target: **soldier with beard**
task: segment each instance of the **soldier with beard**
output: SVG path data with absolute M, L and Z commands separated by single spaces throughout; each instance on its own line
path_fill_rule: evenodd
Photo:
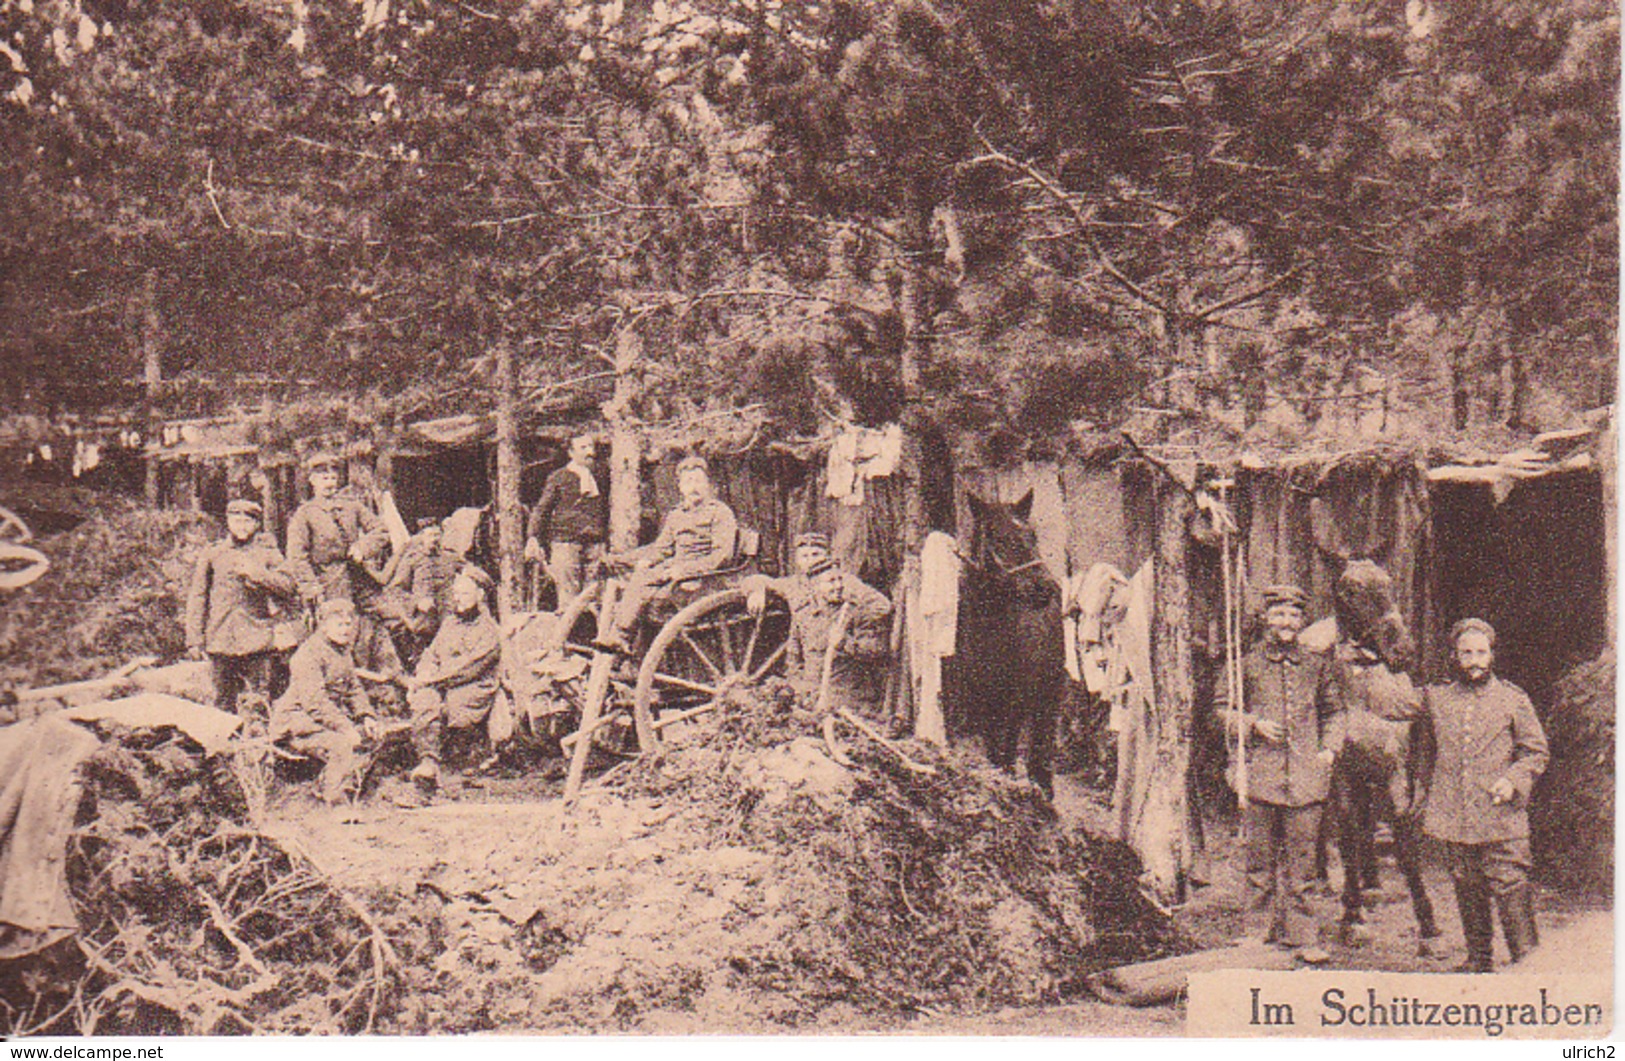
M 1531 887 L 1527 880 L 1531 861 L 1527 804 L 1533 785 L 1549 761 L 1547 740 L 1529 699 L 1521 689 L 1493 675 L 1495 630 L 1480 618 L 1458 621 L 1451 633 L 1456 681 L 1428 688 L 1423 703 L 1423 739 L 1432 743 L 1422 761 L 1431 763 L 1424 816 L 1424 832 L 1442 843 L 1462 920 L 1469 955 L 1458 971 L 1480 973 L 1493 971 L 1494 904 L 1499 910 L 1509 952 L 1515 963 L 1538 944 Z

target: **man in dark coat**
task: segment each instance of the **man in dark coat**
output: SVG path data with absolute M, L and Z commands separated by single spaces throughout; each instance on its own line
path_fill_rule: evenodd
M 270 665 L 275 645 L 275 626 L 283 606 L 291 610 L 297 603 L 295 579 L 272 543 L 260 535 L 261 506 L 252 500 L 232 500 L 226 510 L 227 537 L 206 549 L 196 564 L 189 589 L 185 620 L 187 646 L 194 656 L 208 656 L 216 708 L 235 712 L 238 694 L 246 690 L 266 694 L 269 687 Z
M 332 805 L 359 786 L 366 760 L 358 753 L 365 734 L 370 734 L 375 725 L 368 699 L 357 680 L 350 650 L 356 627 L 355 607 L 346 599 L 335 598 L 322 602 L 317 611 L 319 629 L 300 646 L 289 661 L 290 679 L 288 691 L 273 704 L 270 721 L 270 739 L 325 763 L 320 786 L 324 801 Z
M 547 571 L 555 584 L 561 613 L 584 585 L 589 568 L 602 556 L 608 528 L 608 504 L 592 466 L 596 442 L 589 434 L 571 439 L 568 463 L 550 474 L 528 521 L 525 558 L 534 562 L 543 560 L 543 546 L 547 546 Z
M 312 497 L 298 507 L 287 528 L 288 559 L 300 581 L 299 591 L 309 604 L 336 597 L 353 601 L 371 588 L 359 580 L 370 577 L 362 566 L 375 560 L 388 543 L 388 534 L 378 516 L 359 500 L 339 494 L 339 458 L 330 454 L 319 454 L 307 460 Z
M 1495 630 L 1482 619 L 1470 618 L 1457 623 L 1452 631 L 1454 682 L 1429 687 L 1423 700 L 1424 740 L 1428 740 L 1428 783 L 1423 823 L 1426 834 L 1442 842 L 1462 921 L 1469 955 L 1459 971 L 1480 973 L 1493 971 L 1494 906 L 1498 908 L 1509 952 L 1515 963 L 1539 944 L 1531 888 L 1527 879 L 1531 861 L 1527 807 L 1531 789 L 1549 762 L 1547 739 L 1526 693 L 1493 674 Z
M 1266 631 L 1263 640 L 1242 658 L 1242 710 L 1228 707 L 1222 711 L 1232 758 L 1226 773 L 1242 805 L 1249 907 L 1270 915 L 1265 941 L 1294 948 L 1301 960 L 1318 965 L 1330 957 L 1318 942 L 1318 927 L 1309 900 L 1317 833 L 1330 788 L 1333 761 L 1343 741 L 1343 715 L 1333 687 L 1329 659 L 1301 647 L 1296 637 L 1304 625 L 1306 596 L 1297 586 L 1278 585 L 1264 591 Z M 1218 696 L 1222 704 L 1228 697 L 1228 682 L 1221 681 Z

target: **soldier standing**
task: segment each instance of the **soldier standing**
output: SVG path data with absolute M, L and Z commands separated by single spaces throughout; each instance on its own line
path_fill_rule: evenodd
M 215 706 L 224 711 L 235 711 L 239 693 L 246 691 L 268 694 L 278 602 L 286 601 L 290 607 L 297 601 L 295 580 L 274 545 L 260 535 L 261 507 L 255 501 L 240 499 L 229 502 L 226 511 L 227 537 L 208 548 L 195 565 L 188 596 L 185 620 L 187 647 L 194 656 L 206 656 L 210 664 Z
M 1495 631 L 1485 620 L 1470 618 L 1458 622 L 1452 631 L 1454 682 L 1428 687 L 1423 702 L 1425 763 L 1431 762 L 1424 815 L 1424 832 L 1443 843 L 1469 953 L 1459 972 L 1483 973 L 1493 971 L 1494 906 L 1498 908 L 1511 959 L 1516 963 L 1539 943 L 1528 876 L 1531 860 L 1527 807 L 1531 789 L 1550 761 L 1546 737 L 1528 697 L 1520 688 L 1493 675 Z
M 1317 925 L 1309 900 L 1317 834 L 1330 787 L 1333 761 L 1343 742 L 1343 713 L 1333 685 L 1329 659 L 1304 649 L 1296 639 L 1305 622 L 1306 595 L 1297 586 L 1277 585 L 1264 590 L 1266 632 L 1262 643 L 1248 651 L 1242 660 L 1243 710 L 1225 709 L 1222 714 L 1232 747 L 1241 741 L 1246 771 L 1244 784 L 1241 761 L 1231 761 L 1226 775 L 1242 800 L 1248 906 L 1269 916 L 1264 941 L 1295 949 L 1300 960 L 1319 965 L 1331 957 L 1319 943 Z M 1227 697 L 1228 684 L 1220 681 L 1220 703 Z
M 589 568 L 602 556 L 608 532 L 608 502 L 592 468 L 596 442 L 591 435 L 580 435 L 569 441 L 569 463 L 549 474 L 541 495 L 528 520 L 524 558 L 534 562 L 542 561 L 544 544 L 547 548 L 547 572 L 556 585 L 558 611 L 562 612 L 584 586 Z

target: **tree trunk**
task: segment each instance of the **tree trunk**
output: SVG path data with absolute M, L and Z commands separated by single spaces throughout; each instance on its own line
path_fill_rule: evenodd
M 1470 394 L 1465 363 L 1466 357 L 1466 349 L 1458 349 L 1453 354 L 1451 364 L 1451 382 L 1454 429 L 1459 432 L 1467 429 L 1470 419 Z
M 1528 393 L 1528 385 L 1525 361 L 1520 354 L 1514 353 L 1509 355 L 1510 396 L 1507 405 L 1507 422 L 1509 427 L 1518 430 L 1526 426 L 1526 417 Z
M 145 498 L 150 505 L 157 505 L 159 498 L 159 475 L 160 459 L 156 451 L 162 444 L 162 425 L 158 406 L 162 372 L 161 325 L 157 300 L 157 271 L 150 268 L 144 278 L 141 299 L 145 397 L 144 415 L 148 453 L 145 462 Z
M 1133 839 L 1160 896 L 1167 902 L 1179 901 L 1194 854 L 1187 789 L 1191 743 L 1194 737 L 1193 712 L 1194 667 L 1190 633 L 1189 539 L 1187 525 L 1195 509 L 1188 493 L 1161 476 L 1156 485 L 1155 548 L 1151 640 L 1155 722 L 1145 809 L 1139 816 L 1139 835 Z
M 520 507 L 520 468 L 517 420 L 517 389 L 512 344 L 504 337 L 497 342 L 495 363 L 497 404 L 496 409 L 496 488 L 499 570 L 498 607 L 500 618 L 505 622 L 511 614 L 518 599 L 521 540 L 523 531 Z
M 611 427 L 610 447 L 609 548 L 615 552 L 623 552 L 637 547 L 642 513 L 641 478 L 641 437 L 635 427 L 633 409 L 639 394 L 635 371 L 641 356 L 642 344 L 636 333 L 627 328 L 617 336 L 615 358 L 616 376 L 612 400 L 602 409 Z

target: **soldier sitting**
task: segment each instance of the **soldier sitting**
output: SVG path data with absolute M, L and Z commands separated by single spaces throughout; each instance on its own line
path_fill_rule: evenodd
M 437 632 L 441 619 L 449 610 L 450 588 L 464 561 L 444 547 L 441 522 L 431 517 L 418 520 L 418 532 L 406 543 L 376 607 L 391 633 L 404 663 L 414 668 L 421 653 Z
M 841 611 L 847 612 L 846 624 L 829 664 L 829 683 L 824 708 L 831 711 L 844 708 L 876 718 L 880 712 L 881 691 L 877 661 L 884 657 L 888 643 L 892 605 L 884 595 L 844 570 L 826 555 L 811 561 L 805 574 L 810 589 L 804 601 L 792 601 L 792 626 L 786 659 L 791 682 L 799 695 L 817 705 L 826 662 Z
M 600 645 L 608 651 L 629 652 L 630 636 L 645 606 L 662 587 L 716 571 L 733 558 L 738 526 L 732 509 L 714 497 L 706 463 L 702 457 L 689 456 L 678 465 L 678 485 L 682 503 L 668 514 L 655 541 L 633 552 L 609 558 L 612 563 L 631 563 L 634 568 L 615 601 L 613 583 L 604 613 L 610 617 L 607 631 L 601 635 Z
M 451 608 L 408 682 L 408 703 L 411 710 L 413 737 L 421 760 L 410 776 L 421 790 L 428 792 L 438 788 L 448 729 L 466 735 L 485 722 L 499 692 L 500 637 L 497 625 L 486 607 L 486 594 L 492 584 L 489 575 L 472 565 L 465 567 L 451 584 Z
M 350 652 L 356 628 L 356 611 L 349 600 L 337 598 L 324 601 L 317 610 L 319 631 L 305 641 L 290 659 L 290 686 L 271 708 L 270 737 L 292 750 L 321 760 L 325 764 L 321 778 L 321 798 L 331 806 L 359 787 L 366 761 L 358 752 L 364 736 L 371 736 L 376 728 L 368 700 L 358 683 Z

